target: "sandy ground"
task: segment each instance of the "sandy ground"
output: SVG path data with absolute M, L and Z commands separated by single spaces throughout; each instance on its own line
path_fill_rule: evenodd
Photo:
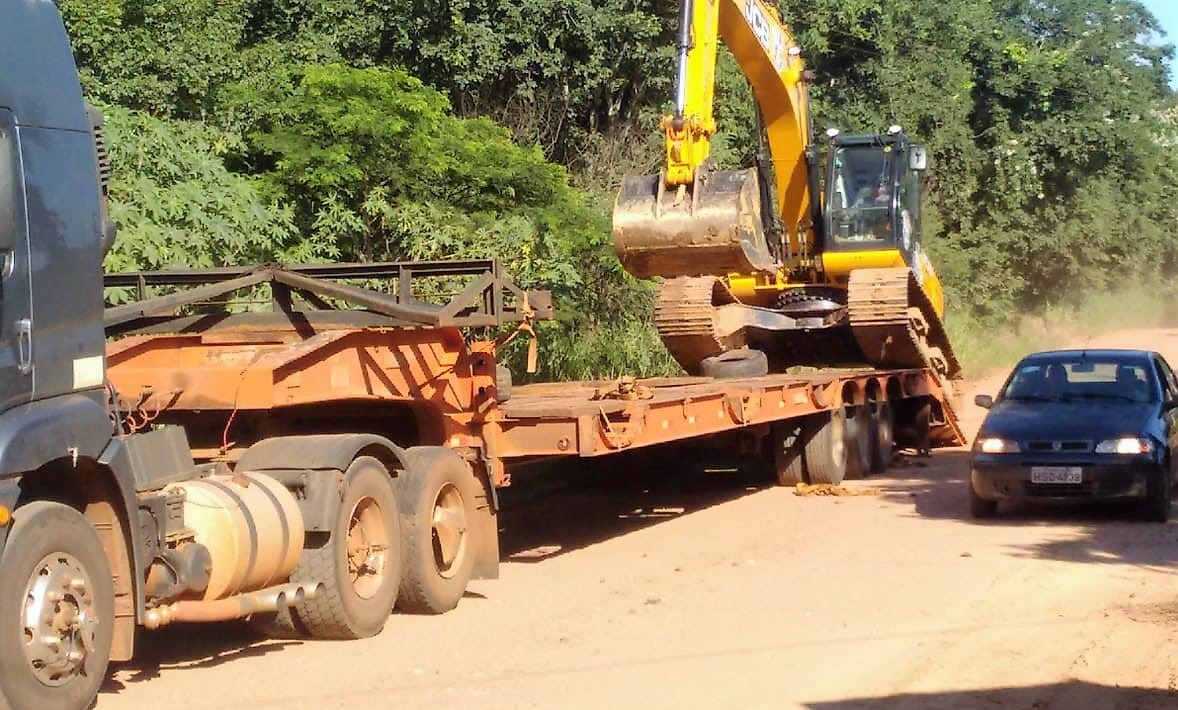
M 966 496 L 966 451 L 938 450 L 928 459 L 903 456 L 887 475 L 849 484 L 878 494 L 853 497 L 802 497 L 768 484 L 767 472 L 753 465 L 726 471 L 669 449 L 662 470 L 637 469 L 624 460 L 518 475 L 517 487 L 505 493 L 502 577 L 475 583 L 456 611 L 439 617 L 393 616 L 378 638 L 342 643 L 265 641 L 234 625 L 176 628 L 142 635 L 139 659 L 115 667 L 98 700 L 97 708 L 485 708 L 949 708 L 1178 708 L 1178 526 L 1138 522 L 1129 510 L 1094 507 L 1022 508 L 981 524 L 968 519 Z M 1178 365 L 1178 331 L 1136 331 L 1087 343 L 1158 349 Z M 997 390 L 997 378 L 971 383 L 970 394 Z M 981 411 L 970 407 L 966 427 L 975 430 Z

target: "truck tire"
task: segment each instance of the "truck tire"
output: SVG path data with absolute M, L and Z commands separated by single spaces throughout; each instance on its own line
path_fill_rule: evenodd
M 885 472 L 889 468 L 894 456 L 894 418 L 891 404 L 886 400 L 877 400 L 873 405 L 872 426 L 872 441 L 871 472 L 876 474 Z
M 872 441 L 873 431 L 869 404 L 864 404 L 845 407 L 846 425 L 847 458 L 846 477 L 851 478 L 862 478 L 871 472 Z
M 476 550 L 474 538 L 475 502 L 478 492 L 477 482 L 469 465 L 453 451 L 443 447 L 414 447 L 407 450 L 405 474 L 397 479 L 401 516 L 405 566 L 397 607 L 401 612 L 439 614 L 455 608 L 464 594 L 472 575 Z
M 776 422 L 772 425 L 768 442 L 771 449 L 773 467 L 778 485 L 785 486 L 795 486 L 800 483 L 805 483 L 807 478 L 804 461 L 806 423 L 804 419 L 796 419 Z
M 90 707 L 106 674 L 112 646 L 114 623 L 114 583 L 107 558 L 97 533 L 80 512 L 61 503 L 37 501 L 18 508 L 0 562 L 0 686 L 0 702 L 6 701 L 14 708 L 52 708 L 80 709 Z
M 296 582 L 322 582 L 325 588 L 315 599 L 303 601 L 289 611 L 289 624 L 282 613 L 264 616 L 254 622 L 254 627 L 283 637 L 297 631 L 313 638 L 336 639 L 356 639 L 376 635 L 382 630 L 395 604 L 402 574 L 402 548 L 397 499 L 392 478 L 384 465 L 374 457 L 361 456 L 352 461 L 345 473 L 343 496 L 330 537 L 323 547 L 305 549 L 290 579 Z
M 840 407 L 827 413 L 814 415 L 816 430 L 814 435 L 806 442 L 804 456 L 810 479 L 813 484 L 840 484 L 845 477 L 847 465 L 846 426 L 844 409 Z
M 719 379 L 728 379 L 763 376 L 768 374 L 768 362 L 766 354 L 759 350 L 748 348 L 727 351 L 704 359 L 700 362 L 700 371 L 703 376 Z

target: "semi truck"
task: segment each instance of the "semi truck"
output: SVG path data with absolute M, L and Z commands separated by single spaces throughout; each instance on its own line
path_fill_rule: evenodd
M 101 117 L 85 104 L 61 15 L 48 0 L 8 0 L 0 20 L 0 578 L 0 707 L 85 708 L 93 703 L 110 663 L 134 657 L 136 633 L 174 624 L 243 619 L 267 635 L 348 640 L 380 633 L 393 612 L 443 613 L 459 603 L 471 578 L 496 577 L 499 562 L 497 489 L 509 485 L 516 465 L 559 457 L 596 457 L 673 441 L 702 440 L 754 450 L 771 462 L 779 482 L 827 481 L 885 468 L 895 447 L 961 443 L 961 435 L 938 374 L 929 369 L 852 368 L 752 376 L 732 369 L 725 376 L 516 385 L 495 357 L 505 337 L 472 337 L 552 317 L 546 293 L 521 289 L 490 260 L 231 268 L 102 275 L 102 260 L 117 234 L 106 209 Z M 131 298 L 106 308 L 107 287 Z

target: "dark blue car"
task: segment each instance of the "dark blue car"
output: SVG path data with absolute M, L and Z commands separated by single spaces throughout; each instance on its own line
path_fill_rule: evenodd
M 976 404 L 989 410 L 974 443 L 971 457 L 970 506 L 973 517 L 993 517 L 1001 501 L 1038 500 L 1056 501 L 1082 499 L 1138 500 L 1146 518 L 1163 522 L 1169 519 L 1175 476 L 1174 455 L 1178 440 L 1178 382 L 1169 364 L 1158 353 L 1132 350 L 1068 350 L 1032 353 L 1017 364 L 996 399 L 978 394 Z

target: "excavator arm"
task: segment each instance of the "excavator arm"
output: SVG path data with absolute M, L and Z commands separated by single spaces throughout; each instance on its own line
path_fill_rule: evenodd
M 799 255 L 812 249 L 814 225 L 821 223 L 811 206 L 812 172 L 807 163 L 810 140 L 809 103 L 801 54 L 776 10 L 760 0 L 681 0 L 674 113 L 663 117 L 661 125 L 666 141 L 665 167 L 658 176 L 625 177 L 614 214 L 614 244 L 626 267 L 638 276 L 678 276 L 725 271 L 736 273 L 772 272 L 781 267 L 784 254 Z M 717 129 L 713 108 L 718 45 L 721 39 L 732 52 L 754 92 L 769 147 L 775 181 L 765 191 L 755 170 L 717 171 L 711 159 L 711 139 Z M 764 196 L 772 193 L 787 243 L 770 244 L 765 221 L 774 215 L 764 207 Z

